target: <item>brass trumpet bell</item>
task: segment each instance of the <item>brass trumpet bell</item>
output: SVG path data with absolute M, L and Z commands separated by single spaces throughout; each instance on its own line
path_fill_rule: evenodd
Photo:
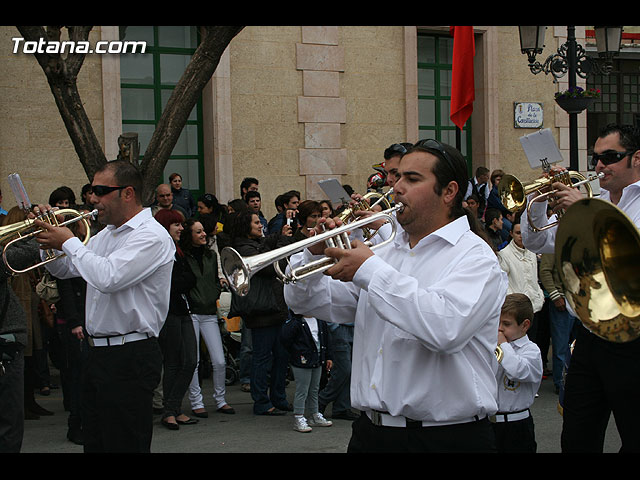
M 546 198 L 553 193 L 545 190 L 550 190 L 553 183 L 560 182 L 568 186 L 578 186 L 584 184 L 588 197 L 592 197 L 593 193 L 591 187 L 588 182 L 598 179 L 590 177 L 588 178 L 578 172 L 572 171 L 565 171 L 548 178 L 544 177 L 539 178 L 531 182 L 524 184 L 516 177 L 508 174 L 504 175 L 498 185 L 498 192 L 503 205 L 512 213 L 521 211 L 525 208 L 528 195 L 537 191 Z
M 597 180 L 603 177 L 603 173 L 586 177 L 578 172 L 572 171 L 563 171 L 551 177 L 545 177 L 539 178 L 530 183 L 524 184 L 512 175 L 504 175 L 498 185 L 498 193 L 502 203 L 509 211 L 513 213 L 522 211 L 526 208 L 529 217 L 531 207 L 534 202 L 541 202 L 547 200 L 557 192 L 551 188 L 553 183 L 560 182 L 568 186 L 577 188 L 582 185 L 584 185 L 587 197 L 592 198 L 593 192 L 590 182 Z M 541 227 L 536 226 L 530 222 L 530 227 L 535 231 L 542 231 L 554 227 L 559 222 L 553 222 Z M 527 207 L 527 196 L 537 191 L 539 195 L 531 200 Z M 560 217 L 564 212 L 558 212 L 556 216 Z
M 640 335 L 640 252 L 640 232 L 624 212 L 612 204 L 600 199 L 593 198 L 580 200 L 568 208 L 559 224 L 556 236 L 555 258 L 568 300 L 575 313 L 586 328 L 596 335 L 611 342 L 624 343 L 637 339 Z
M 369 192 L 364 195 L 361 201 L 357 203 L 353 206 L 344 210 L 338 217 L 344 224 L 356 221 L 358 217 L 355 213 L 359 211 L 363 211 L 370 210 L 373 205 L 378 203 L 382 205 L 382 211 L 387 210 L 391 208 L 391 204 L 387 197 L 391 192 L 391 190 L 385 194 L 383 194 L 376 192 Z M 371 231 L 371 229 L 364 227 L 363 229 L 363 235 L 366 240 L 371 239 L 375 235 L 375 231 Z
M 7 258 L 7 251 L 14 243 L 28 239 L 40 233 L 42 229 L 36 228 L 34 223 L 36 219 L 26 219 L 26 220 L 12 224 L 0 227 L 0 243 L 5 244 L 3 250 L 3 259 L 7 268 L 15 274 L 24 273 L 44 265 L 65 255 L 63 254 L 54 254 L 52 250 L 47 251 L 47 255 L 46 259 L 25 269 L 18 269 L 11 266 Z M 86 244 L 90 240 L 90 226 L 87 221 L 87 218 L 97 216 L 97 209 L 87 213 L 81 213 L 73 209 L 59 209 L 55 208 L 48 213 L 37 217 L 38 220 L 57 226 L 65 226 L 78 221 L 82 221 L 84 225 L 85 231 L 84 239 L 80 239 Z M 58 221 L 58 216 L 66 217 L 70 218 L 61 222 Z
M 357 228 L 363 228 L 372 223 L 384 220 L 391 223 L 392 229 L 391 235 L 385 240 L 370 247 L 373 250 L 379 248 L 393 241 L 396 233 L 396 222 L 392 215 L 393 211 L 402 211 L 403 205 L 399 203 L 393 207 L 330 230 L 279 248 L 252 256 L 242 257 L 233 247 L 225 247 L 220 253 L 220 260 L 222 269 L 232 291 L 239 296 L 245 296 L 249 293 L 250 281 L 255 273 L 270 265 L 273 265 L 280 280 L 284 283 L 294 283 L 316 274 L 323 272 L 331 267 L 337 261 L 333 258 L 325 256 L 319 259 L 285 273 L 277 266 L 278 262 L 315 244 L 324 243 L 329 247 L 346 248 L 351 248 L 348 232 Z

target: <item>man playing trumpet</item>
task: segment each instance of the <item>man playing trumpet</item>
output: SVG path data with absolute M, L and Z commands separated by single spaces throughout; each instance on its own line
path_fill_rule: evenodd
M 353 429 L 348 452 L 466 451 L 484 452 L 495 450 L 493 432 L 487 417 L 496 412 L 495 351 L 500 310 L 507 288 L 507 279 L 489 245 L 472 232 L 462 202 L 467 184 L 466 164 L 458 150 L 433 140 L 423 140 L 410 149 L 400 160 L 398 180 L 394 186 L 395 200 L 405 206 L 395 217 L 402 228 L 392 242 L 373 252 L 362 242 L 354 241 L 352 249 L 326 248 L 319 243 L 291 258 L 292 269 L 324 254 L 338 261 L 322 275 L 315 275 L 304 281 L 285 285 L 285 297 L 290 308 L 298 314 L 329 318 L 355 325 L 351 390 L 352 406 L 362 412 Z M 320 220 L 329 228 L 334 228 L 340 221 Z
M 640 339 L 624 343 L 610 342 L 597 336 L 579 324 L 576 328 L 576 341 L 565 383 L 565 392 L 563 408 L 563 427 L 561 444 L 563 452 L 602 452 L 606 428 L 612 411 L 622 442 L 621 452 L 640 452 L 640 415 L 637 409 L 637 399 L 640 395 Z M 600 198 L 614 204 L 627 215 L 636 227 L 640 227 L 640 131 L 633 126 L 619 125 L 608 125 L 600 134 L 594 145 L 592 161 L 595 165 L 596 173 L 603 173 L 604 177 L 600 179 L 601 193 Z M 527 224 L 546 225 L 546 202 L 535 202 L 531 209 L 531 218 L 522 217 L 522 234 L 525 247 L 537 253 L 554 253 L 557 227 L 535 233 L 531 231 Z M 553 187 L 557 192 L 551 206 L 555 212 L 567 208 L 583 197 L 578 190 L 560 183 L 554 183 Z

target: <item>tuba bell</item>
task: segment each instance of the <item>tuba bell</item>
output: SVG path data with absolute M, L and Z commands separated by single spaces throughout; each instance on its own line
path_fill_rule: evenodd
M 637 339 L 640 335 L 640 250 L 640 232 L 624 212 L 609 202 L 595 198 L 580 200 L 568 208 L 559 224 L 556 234 L 555 261 L 565 290 L 567 300 L 580 320 L 587 329 L 599 337 L 611 342 L 624 343 Z

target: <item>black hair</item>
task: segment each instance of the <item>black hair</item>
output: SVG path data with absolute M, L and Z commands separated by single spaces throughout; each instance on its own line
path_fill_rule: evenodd
M 386 161 L 393 157 L 398 155 L 402 156 L 409 150 L 412 148 L 413 144 L 405 142 L 403 143 L 395 143 L 391 145 L 384 150 L 383 156 Z
M 502 214 L 500 210 L 496 208 L 488 208 L 485 212 L 485 224 L 487 227 L 493 224 L 493 220 L 498 219 L 502 216 Z
M 232 219 L 231 231 L 230 232 L 232 244 L 233 244 L 236 238 L 248 238 L 251 230 L 251 224 L 254 213 L 247 211 L 249 210 L 244 210 L 237 213 Z
M 435 156 L 437 160 L 432 169 L 432 172 L 436 178 L 436 184 L 433 189 L 437 195 L 441 195 L 444 188 L 452 181 L 456 182 L 458 186 L 458 191 L 454 199 L 449 216 L 450 219 L 456 219 L 464 215 L 468 215 L 462 204 L 467 189 L 468 181 L 467 166 L 466 161 L 460 152 L 455 148 L 444 143 L 428 139 L 423 139 L 416 143 L 407 153 L 411 153 L 417 151 L 427 152 Z M 429 142 L 435 142 L 433 145 Z
M 69 187 L 65 186 L 62 186 L 57 188 L 50 194 L 49 199 L 49 205 L 54 206 L 60 201 L 65 200 L 69 200 L 69 206 L 73 208 L 76 204 L 76 200 L 75 195 Z
M 252 198 L 256 197 L 260 199 L 261 199 L 261 194 L 257 191 L 248 191 L 245 195 L 244 199 L 247 202 Z
M 599 134 L 599 138 L 603 138 L 614 133 L 618 133 L 621 145 L 626 151 L 635 152 L 640 149 L 640 129 L 632 125 L 622 125 L 611 123 L 602 128 Z M 631 167 L 631 156 L 628 162 L 628 167 Z
M 300 225 L 304 226 L 306 223 L 308 217 L 315 212 L 322 214 L 322 208 L 320 202 L 312 200 L 305 200 L 299 204 L 297 218 Z
M 114 160 L 108 162 L 98 169 L 97 173 L 107 171 L 111 171 L 114 177 L 115 183 L 119 186 L 131 186 L 134 188 L 136 200 L 138 204 L 142 204 L 142 195 L 143 181 L 142 176 L 137 167 L 127 160 Z
M 242 191 L 243 189 L 247 189 L 253 184 L 259 185 L 259 180 L 253 177 L 245 177 L 242 181 L 240 185 L 240 193 L 241 197 L 243 195 Z

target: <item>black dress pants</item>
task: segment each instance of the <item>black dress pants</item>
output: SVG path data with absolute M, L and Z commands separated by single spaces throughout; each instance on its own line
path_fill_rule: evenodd
M 352 435 L 348 447 L 348 453 L 495 453 L 495 437 L 491 424 L 487 418 L 473 422 L 450 425 L 430 427 L 399 427 L 377 426 L 373 424 L 364 411 L 359 418 L 352 425 Z
M 156 337 L 115 346 L 91 347 L 88 357 L 83 388 L 83 420 L 84 452 L 89 453 L 105 452 L 114 453 L 150 453 L 153 425 L 153 391 L 160 381 L 162 365 L 162 355 Z
M 637 403 L 640 398 L 640 340 L 626 343 L 615 343 L 604 340 L 589 332 L 581 324 L 576 327 L 576 341 L 565 383 L 563 410 L 563 429 L 561 439 L 562 452 L 585 452 L 602 453 L 605 435 L 611 412 L 613 414 L 622 445 L 620 452 L 640 452 L 640 410 Z

